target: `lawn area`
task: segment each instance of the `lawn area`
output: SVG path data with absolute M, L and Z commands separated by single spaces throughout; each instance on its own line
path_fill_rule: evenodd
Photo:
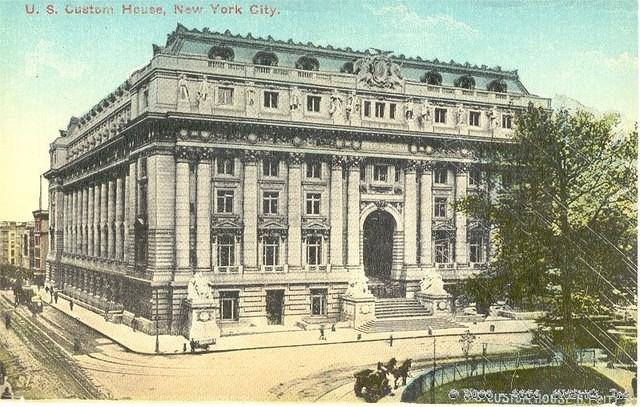
M 588 367 L 580 367 L 575 370 L 571 370 L 565 366 L 545 367 L 513 370 L 487 374 L 484 378 L 480 375 L 467 378 L 436 387 L 436 403 L 458 403 L 480 401 L 482 400 L 472 398 L 465 401 L 465 389 L 474 390 L 491 390 L 493 394 L 500 393 L 511 394 L 512 390 L 540 390 L 540 394 L 546 394 L 551 395 L 555 389 L 572 389 L 588 391 L 595 388 L 600 395 L 609 396 L 611 389 L 623 391 L 618 385 L 603 375 Z M 428 392 L 416 398 L 416 403 L 431 403 L 431 393 Z M 459 393 L 456 399 L 450 399 L 449 394 L 455 390 Z

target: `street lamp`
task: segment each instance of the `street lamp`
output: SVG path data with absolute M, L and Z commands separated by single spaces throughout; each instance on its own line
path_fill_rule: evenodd
M 469 351 L 473 342 L 475 341 L 476 337 L 474 334 L 471 334 L 470 330 L 467 329 L 466 331 L 461 337 L 459 341 L 461 344 L 462 350 L 465 357 L 465 361 L 467 372 L 467 377 L 468 375 L 468 357 Z
M 158 322 L 159 324 L 158 311 L 158 304 L 159 300 L 158 297 L 159 293 L 158 292 L 158 288 L 156 288 L 155 291 L 155 334 L 156 338 L 155 345 L 155 353 L 159 353 L 160 352 L 159 347 L 159 329 Z

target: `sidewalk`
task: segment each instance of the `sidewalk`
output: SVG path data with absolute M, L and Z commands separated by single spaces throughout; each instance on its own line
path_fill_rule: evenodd
M 411 338 L 429 337 L 425 331 L 390 332 L 365 334 L 351 328 L 337 328 L 335 332 L 325 330 L 326 340 L 319 340 L 319 331 L 291 330 L 285 331 L 238 334 L 231 336 L 222 336 L 207 352 L 223 352 L 256 349 L 326 345 L 330 344 L 381 341 L 389 341 L 391 334 L 394 341 Z M 76 304 L 72 312 L 67 301 L 60 297 L 57 304 L 45 302 L 45 306 L 51 306 L 75 319 L 79 322 L 97 331 L 132 352 L 143 354 L 168 354 L 183 353 L 184 345 L 189 349 L 188 340 L 182 336 L 166 335 L 159 335 L 159 353 L 155 352 L 155 336 L 138 331 L 134 332 L 129 326 L 105 321 L 104 317 Z M 468 324 L 468 328 L 456 328 L 434 330 L 434 337 L 461 335 L 468 329 L 475 334 L 490 335 L 527 332 L 536 325 L 531 321 L 501 320 L 488 320 L 475 324 Z M 495 332 L 490 333 L 488 328 L 491 324 L 495 325 Z M 361 334 L 361 340 L 356 338 Z

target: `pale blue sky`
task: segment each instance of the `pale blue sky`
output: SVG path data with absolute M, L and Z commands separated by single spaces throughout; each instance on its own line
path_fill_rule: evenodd
M 616 110 L 635 120 L 637 108 L 637 4 L 633 1 L 598 0 L 568 1 L 551 0 L 525 1 L 472 0 L 408 1 L 296 1 L 235 2 L 244 9 L 241 16 L 216 15 L 207 10 L 197 17 L 173 14 L 174 4 L 207 6 L 215 1 L 130 1 L 116 2 L 56 0 L 41 2 L 0 0 L 0 71 L 3 79 L 0 83 L 0 187 L 0 219 L 26 220 L 37 206 L 38 176 L 48 168 L 48 145 L 66 125 L 70 116 L 82 114 L 127 78 L 129 73 L 148 62 L 152 54 L 151 43 L 163 44 L 178 21 L 189 28 L 208 27 L 212 30 L 255 35 L 360 49 L 373 47 L 428 59 L 451 60 L 519 70 L 521 80 L 530 92 L 543 96 L 566 95 L 601 111 Z M 117 10 L 114 16 L 81 16 L 64 14 L 65 5 L 111 5 Z M 125 16 L 120 13 L 121 5 L 130 3 L 137 5 L 162 5 L 168 12 L 163 16 Z M 250 4 L 265 4 L 279 9 L 280 14 L 273 17 L 253 16 L 248 13 Z M 25 4 L 34 4 L 41 14 L 30 16 L 25 13 Z M 54 4 L 59 14 L 46 16 L 45 4 Z

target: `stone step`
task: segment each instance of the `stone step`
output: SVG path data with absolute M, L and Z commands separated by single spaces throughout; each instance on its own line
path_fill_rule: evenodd
M 436 329 L 464 328 L 464 326 L 455 322 L 443 318 L 433 317 L 421 318 L 387 319 L 380 319 L 369 321 L 356 329 L 365 333 L 395 332 L 410 331 L 428 331 L 429 328 Z

